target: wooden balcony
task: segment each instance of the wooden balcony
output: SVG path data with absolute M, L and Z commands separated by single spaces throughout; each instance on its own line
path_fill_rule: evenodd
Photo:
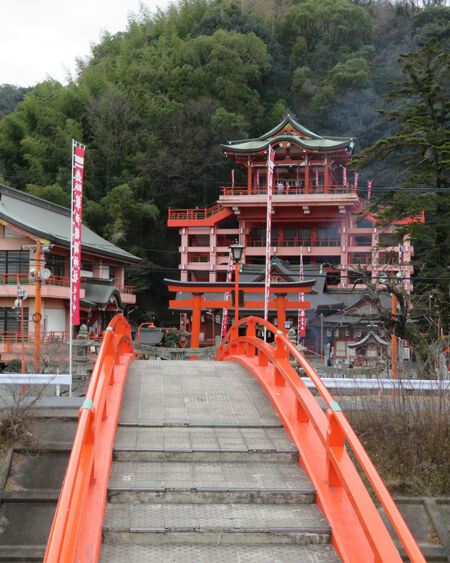
M 290 195 L 294 196 L 298 195 L 329 194 L 345 194 L 356 193 L 357 189 L 354 185 L 342 186 L 344 185 L 317 186 L 310 184 L 308 188 L 301 186 L 285 186 L 279 188 L 274 184 L 272 194 L 275 195 Z M 226 196 L 239 196 L 262 195 L 267 194 L 267 186 L 253 186 L 249 191 L 249 187 L 220 187 L 221 195 Z

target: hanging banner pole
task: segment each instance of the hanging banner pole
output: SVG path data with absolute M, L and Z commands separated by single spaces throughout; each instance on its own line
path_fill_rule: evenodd
M 270 295 L 270 284 L 271 262 L 271 226 L 272 204 L 273 177 L 275 154 L 270 143 L 268 149 L 267 172 L 267 207 L 266 230 L 266 256 L 265 279 L 265 291 L 264 314 L 264 319 L 268 321 L 268 314 Z M 267 332 L 265 326 L 264 331 L 264 340 L 266 340 Z
M 357 172 L 355 172 L 354 177 L 354 186 L 352 190 L 352 192 L 356 193 L 358 189 L 358 185 L 359 173 Z
M 227 331 L 228 319 L 228 308 L 224 308 L 222 315 L 222 324 L 221 333 L 222 339 L 226 335 Z M 233 263 L 233 259 L 231 249 L 229 252 L 229 256 L 227 269 L 227 273 L 226 282 L 232 282 Z M 231 291 L 226 291 L 224 299 L 226 301 L 230 301 L 231 297 Z
M 81 242 L 82 220 L 82 204 L 83 184 L 84 162 L 85 146 L 72 139 L 72 173 L 71 196 L 71 241 L 70 254 L 71 258 L 70 263 L 70 313 L 69 328 L 70 332 L 69 347 L 69 372 L 72 381 L 72 355 L 73 325 L 80 325 L 80 285 L 81 263 Z
M 371 197 L 371 196 L 373 181 L 368 181 L 368 201 L 370 201 Z
M 306 334 L 306 318 L 305 309 L 301 308 L 298 311 L 298 322 L 297 341 L 297 345 L 300 345 L 300 339 L 305 338 Z M 300 246 L 300 281 L 304 281 L 303 256 L 303 246 Z M 299 301 L 302 302 L 304 301 L 304 293 L 300 291 L 299 296 Z

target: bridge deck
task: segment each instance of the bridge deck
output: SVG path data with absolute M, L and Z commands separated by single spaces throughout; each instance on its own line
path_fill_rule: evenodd
M 295 561 L 314 562 L 339 560 L 330 544 L 331 529 L 315 504 L 315 491 L 299 465 L 297 450 L 286 434 L 271 404 L 257 382 L 240 366 L 231 362 L 135 361 L 130 368 L 125 389 L 115 443 L 103 529 L 103 542 L 100 561 L 175 561 L 191 562 L 212 561 Z

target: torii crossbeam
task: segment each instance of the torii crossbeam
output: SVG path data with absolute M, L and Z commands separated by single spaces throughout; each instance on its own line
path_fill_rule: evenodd
M 199 348 L 201 309 L 207 309 L 234 308 L 236 299 L 233 282 L 214 282 L 206 284 L 202 282 L 187 282 L 165 279 L 167 285 L 170 292 L 192 294 L 188 299 L 177 299 L 169 301 L 169 308 L 183 308 L 192 310 L 191 348 Z M 272 298 L 269 302 L 269 309 L 277 309 L 277 325 L 280 330 L 285 330 L 286 308 L 307 309 L 311 306 L 308 301 L 289 300 L 285 297 L 289 294 L 310 293 L 315 280 L 305 280 L 296 282 L 279 282 L 271 284 L 270 293 Z M 241 310 L 264 309 L 264 300 L 245 300 L 251 294 L 265 294 L 264 282 L 241 282 L 238 289 L 244 293 L 244 303 L 238 306 Z M 203 297 L 204 294 L 213 294 L 230 292 L 233 298 L 232 300 L 209 300 Z

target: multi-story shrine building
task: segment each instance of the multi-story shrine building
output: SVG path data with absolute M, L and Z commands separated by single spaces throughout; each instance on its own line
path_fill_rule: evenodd
M 168 227 L 178 227 L 181 239 L 180 252 L 180 276 L 182 281 L 224 281 L 226 277 L 230 244 L 237 242 L 245 246 L 242 262 L 247 265 L 264 264 L 266 248 L 267 178 L 267 157 L 270 144 L 275 154 L 272 206 L 272 257 L 291 265 L 298 265 L 302 252 L 304 264 L 320 266 L 329 289 L 346 291 L 364 288 L 358 281 L 357 268 L 365 267 L 375 282 L 379 278 L 380 272 L 395 274 L 399 272 L 398 242 L 391 238 L 390 229 L 382 231 L 375 224 L 375 219 L 367 210 L 367 201 L 363 200 L 354 181 L 353 173 L 347 178 L 346 165 L 351 161 L 356 138 L 324 137 L 310 131 L 298 123 L 289 113 L 275 128 L 258 138 L 228 142 L 222 146 L 225 156 L 233 162 L 234 167 L 244 172 L 247 179 L 246 185 L 221 187 L 217 203 L 210 208 L 198 209 L 169 209 Z M 410 263 L 414 248 L 404 239 L 402 272 L 405 288 L 410 292 L 412 267 Z

